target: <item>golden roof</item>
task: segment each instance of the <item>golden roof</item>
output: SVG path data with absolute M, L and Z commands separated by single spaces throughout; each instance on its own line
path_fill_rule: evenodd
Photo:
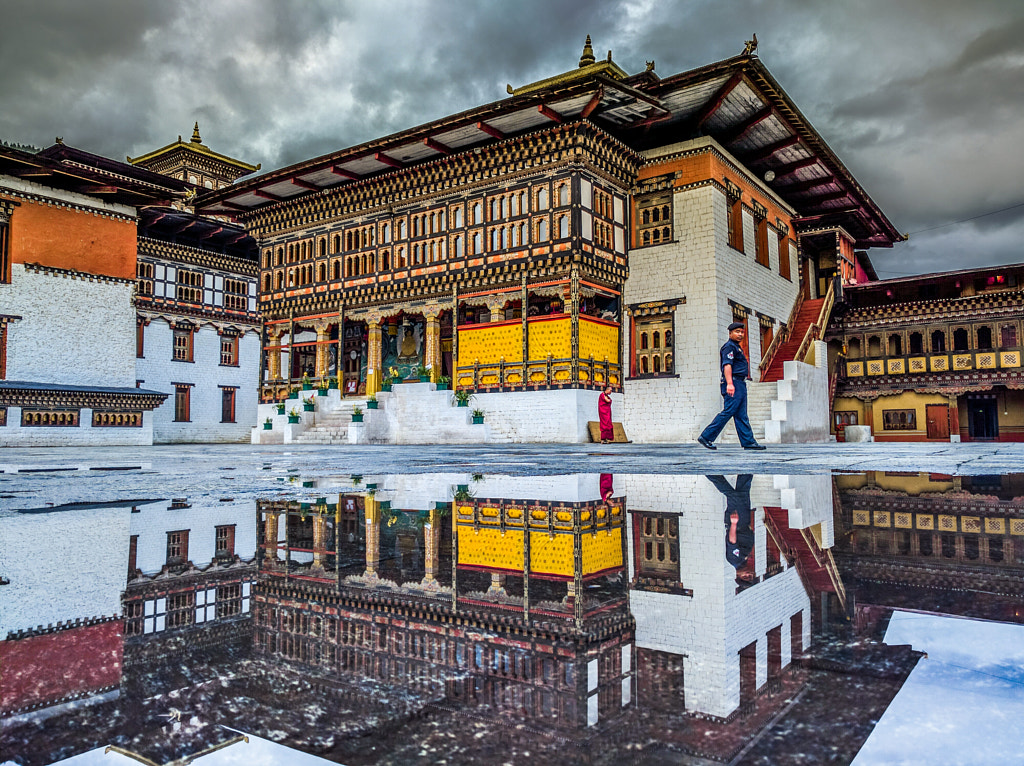
M 627 73 L 612 61 L 610 50 L 607 59 L 599 62 L 595 60 L 590 35 L 587 35 L 582 54 L 580 58 L 578 68 L 573 70 L 513 89 L 509 85 L 509 92 L 515 96 L 540 90 L 553 85 L 563 84 L 588 78 L 598 74 L 606 74 L 615 79 L 622 79 L 629 77 Z
M 244 171 L 240 176 L 261 169 L 261 164 L 253 165 L 241 161 L 216 152 L 202 143 L 198 127 L 198 121 L 194 126 L 192 137 L 186 143 L 179 134 L 177 141 L 151 152 L 134 158 L 126 157 L 127 161 L 133 165 L 137 165 L 149 162 L 158 158 L 176 152 L 193 153 L 216 160 L 230 166 Z

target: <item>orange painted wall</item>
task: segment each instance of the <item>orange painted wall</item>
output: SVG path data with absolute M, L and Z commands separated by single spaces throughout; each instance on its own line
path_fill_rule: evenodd
M 9 226 L 10 240 L 10 258 L 13 263 L 36 263 L 46 266 L 134 280 L 136 275 L 137 231 L 135 222 L 108 218 L 78 210 L 51 206 L 30 200 L 20 199 L 12 214 Z
M 671 158 L 662 161 L 654 159 L 638 171 L 638 180 L 660 176 L 670 172 L 679 173 L 672 185 L 677 188 L 702 181 L 713 180 L 721 182 L 724 177 L 737 184 L 741 190 L 742 202 L 749 204 L 752 199 L 765 206 L 768 212 L 767 218 L 772 223 L 779 217 L 787 226 L 791 226 L 790 214 L 775 204 L 772 198 L 759 187 L 751 183 L 745 176 L 726 164 L 711 151 L 702 151 L 688 156 Z

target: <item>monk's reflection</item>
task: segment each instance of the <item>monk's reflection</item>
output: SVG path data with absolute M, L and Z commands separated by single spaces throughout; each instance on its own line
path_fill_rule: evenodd
M 756 579 L 753 555 L 754 535 L 752 524 L 752 512 L 750 500 L 752 474 L 739 474 L 734 488 L 723 475 L 707 475 L 706 477 L 726 498 L 726 506 L 724 520 L 726 531 L 726 558 L 736 570 L 737 585 L 746 586 L 753 584 Z

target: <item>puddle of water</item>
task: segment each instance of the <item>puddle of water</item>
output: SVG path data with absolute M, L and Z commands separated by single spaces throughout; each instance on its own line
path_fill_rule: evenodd
M 145 476 L 135 478 L 129 500 L 82 498 L 57 477 L 25 494 L 0 509 L 0 753 L 20 764 L 91 763 L 118 757 L 162 763 L 192 758 L 275 762 L 408 763 L 813 763 L 990 762 L 1020 743 L 1013 722 L 1023 713 L 1024 475 L 972 476 L 895 472 L 806 475 L 681 475 L 575 474 L 530 477 L 463 473 L 304 476 L 299 469 L 262 464 L 265 491 L 218 493 L 216 476 L 189 477 L 142 500 Z

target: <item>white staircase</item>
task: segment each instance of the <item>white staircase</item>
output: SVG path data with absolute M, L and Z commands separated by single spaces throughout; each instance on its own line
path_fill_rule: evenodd
M 366 414 L 367 408 L 366 399 L 343 399 L 332 407 L 325 407 L 316 413 L 313 425 L 308 427 L 292 441 L 297 444 L 349 444 L 349 433 L 354 407 L 360 407 Z

